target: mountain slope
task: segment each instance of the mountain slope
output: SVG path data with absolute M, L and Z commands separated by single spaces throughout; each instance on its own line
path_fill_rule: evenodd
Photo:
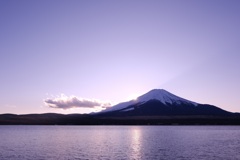
M 232 114 L 231 113 L 214 106 L 205 104 L 200 104 L 177 96 L 165 90 L 161 89 L 154 89 L 132 101 L 125 102 L 118 104 L 99 113 L 97 114 L 99 115 L 110 116 L 158 116 L 189 115 L 217 115 L 221 116 L 226 115 Z

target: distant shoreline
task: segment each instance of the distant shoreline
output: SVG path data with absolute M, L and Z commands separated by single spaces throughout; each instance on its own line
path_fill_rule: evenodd
M 105 117 L 86 114 L 67 114 L 69 115 L 50 113 L 44 114 L 29 114 L 25 115 L 5 114 L 0 114 L 0 125 L 240 125 L 240 118 L 239 114 L 235 114 L 232 116 L 208 116 L 204 115 L 204 116 L 199 115 L 183 116 L 184 115 L 178 116 L 142 116 L 120 117 Z

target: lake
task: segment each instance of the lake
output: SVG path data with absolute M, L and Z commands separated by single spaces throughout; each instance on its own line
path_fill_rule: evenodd
M 35 159 L 43 160 L 48 159 L 57 160 L 77 159 L 82 160 L 87 159 L 91 160 L 134 159 L 152 160 L 157 159 L 169 160 L 178 159 L 182 160 L 189 159 L 206 160 L 224 159 L 222 160 L 233 159 L 240 159 L 240 126 L 0 126 L 0 159 L 5 160 L 9 159 L 14 160 L 28 159 L 31 160 Z

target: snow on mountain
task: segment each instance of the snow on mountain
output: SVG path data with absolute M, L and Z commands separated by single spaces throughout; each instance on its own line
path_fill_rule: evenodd
M 107 110 L 100 111 L 102 112 L 106 112 L 120 110 L 132 105 L 136 104 L 137 102 L 137 100 L 130 100 L 132 101 L 124 102 L 120 103 L 116 105 L 106 109 Z
M 166 105 L 169 104 L 180 104 L 184 103 L 191 104 L 197 107 L 198 103 L 193 102 L 177 96 L 163 89 L 154 89 L 150 91 L 143 95 L 138 97 L 136 100 L 132 100 L 127 102 L 120 103 L 114 106 L 102 111 L 103 112 L 116 111 L 118 110 L 127 111 L 135 109 L 132 107 L 133 108 L 129 107 L 132 105 L 139 104 L 143 104 L 151 100 L 157 100 Z M 125 108 L 127 109 L 124 109 Z
M 163 89 L 154 89 L 145 94 L 137 98 L 141 102 L 145 102 L 153 99 L 158 100 L 164 104 L 171 104 L 176 103 L 174 104 L 186 103 L 190 103 L 196 106 L 198 104 L 194 102 L 193 102 L 177 96 Z

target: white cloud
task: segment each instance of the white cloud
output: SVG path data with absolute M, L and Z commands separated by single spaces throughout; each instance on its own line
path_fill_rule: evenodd
M 73 96 L 68 96 L 62 95 L 59 97 L 55 98 L 51 98 L 44 100 L 44 102 L 48 107 L 55 108 L 63 109 L 80 108 L 101 108 L 103 109 L 111 106 L 111 103 L 109 102 L 104 102 L 99 100 L 93 99 L 77 98 L 79 97 Z

